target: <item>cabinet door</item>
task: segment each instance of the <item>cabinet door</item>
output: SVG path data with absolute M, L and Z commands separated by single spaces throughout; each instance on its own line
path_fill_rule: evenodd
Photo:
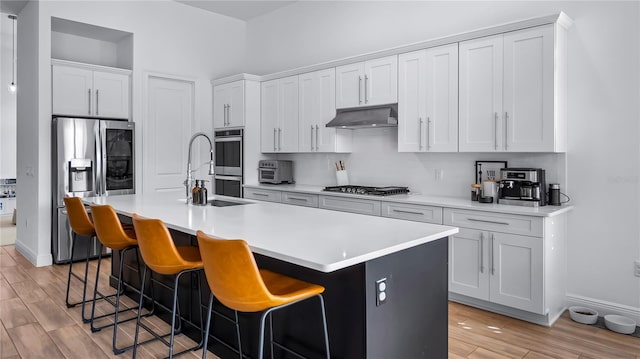
M 279 107 L 278 112 L 279 116 L 278 123 L 278 152 L 298 152 L 298 75 L 278 80 Z
M 501 233 L 491 232 L 491 254 L 490 300 L 496 303 L 540 314 L 545 314 L 543 296 L 543 239 L 538 237 L 532 237 Z
M 299 75 L 299 148 L 298 147 L 299 152 L 316 152 L 316 143 L 315 128 L 318 116 L 316 102 L 317 73 L 313 72 Z
M 245 103 L 244 80 L 240 80 L 229 84 L 229 100 L 227 110 L 227 127 L 239 127 L 244 126 L 245 122 Z
M 333 152 L 337 151 L 338 130 L 334 128 L 328 128 L 324 126 L 336 116 L 336 89 L 335 68 L 324 70 L 317 72 L 317 88 L 316 86 L 317 112 L 318 118 L 315 127 L 315 136 L 314 140 L 317 152 Z M 350 136 L 350 131 L 348 135 Z
M 128 119 L 129 117 L 129 108 L 130 98 L 129 93 L 130 83 L 130 79 L 128 75 L 107 72 L 93 71 L 93 85 L 95 96 L 95 101 L 93 101 L 94 111 L 94 115 L 102 117 Z
M 214 87 L 213 92 L 213 108 L 214 128 L 222 128 L 226 127 L 227 123 L 227 106 L 229 103 L 230 88 L 229 84 L 222 84 Z
M 336 67 L 336 108 L 343 108 L 356 107 L 364 104 L 363 88 L 364 86 L 364 63 L 357 63 Z
M 426 150 L 430 152 L 458 152 L 458 44 L 454 44 L 428 49 L 426 51 Z
M 278 149 L 277 135 L 278 101 L 278 80 L 270 80 L 272 81 L 262 82 L 261 87 L 261 151 L 265 153 L 276 152 Z
M 92 101 L 93 79 L 93 71 L 80 68 L 58 65 L 52 65 L 52 113 L 58 115 L 66 115 L 89 116 L 93 115 Z
M 364 97 L 364 104 L 367 106 L 383 104 L 398 103 L 398 57 L 394 55 L 388 57 L 372 60 L 365 62 Z
M 489 277 L 490 271 L 488 257 L 488 247 L 489 243 L 488 232 L 472 229 L 460 228 L 458 234 L 449 237 L 449 291 L 460 294 L 484 300 L 489 300 Z
M 398 152 L 422 152 L 425 150 L 426 136 L 426 93 L 427 89 L 426 60 L 426 49 L 414 52 L 399 55 L 399 61 L 398 65 L 399 71 L 398 108 Z
M 505 146 L 506 151 L 527 152 L 554 152 L 554 31 L 553 26 L 547 26 L 508 33 L 504 37 L 504 110 L 506 141 Z
M 503 35 L 499 35 L 461 42 L 459 46 L 459 148 L 460 152 L 488 152 L 501 151 L 503 147 L 501 119 L 502 107 Z

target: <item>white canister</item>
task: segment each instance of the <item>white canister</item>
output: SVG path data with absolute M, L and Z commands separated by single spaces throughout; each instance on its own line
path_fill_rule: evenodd
M 497 182 L 488 180 L 487 181 L 483 181 L 482 186 L 483 193 L 482 194 L 483 197 L 496 197 L 497 189 Z

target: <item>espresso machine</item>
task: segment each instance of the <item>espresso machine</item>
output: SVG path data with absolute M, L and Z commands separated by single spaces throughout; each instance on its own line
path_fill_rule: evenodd
M 530 168 L 503 168 L 501 171 L 501 181 L 499 181 L 498 198 L 498 203 L 502 204 L 526 206 L 531 207 L 546 206 L 546 195 L 545 190 L 546 186 L 544 169 Z

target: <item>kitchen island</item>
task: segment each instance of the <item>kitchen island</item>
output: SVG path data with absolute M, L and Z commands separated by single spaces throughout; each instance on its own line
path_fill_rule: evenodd
M 311 208 L 217 196 L 213 199 L 243 203 L 225 207 L 185 205 L 184 201 L 169 195 L 159 196 L 128 195 L 86 199 L 88 203 L 110 204 L 122 216 L 130 217 L 133 213 L 163 220 L 171 230 L 176 242 L 196 244 L 195 231 L 201 230 L 211 236 L 227 239 L 245 239 L 256 256 L 259 266 L 324 286 L 332 358 L 447 357 L 447 237 L 458 233 L 458 228 Z M 303 305 L 288 308 L 274 316 L 274 338 L 310 357 L 322 357 L 322 331 L 316 302 L 309 301 Z M 247 314 L 240 317 L 244 351 L 255 357 L 256 342 L 247 338 L 255 336 L 257 315 Z M 236 346 L 232 324 L 213 318 L 212 333 L 232 346 Z M 199 322 L 197 292 L 193 288 L 194 295 L 181 305 L 181 313 L 187 320 Z M 209 348 L 222 357 L 234 355 L 222 345 L 213 344 Z M 385 282 L 385 299 L 381 301 L 378 295 L 380 280 Z M 134 266 L 128 266 L 126 280 L 135 282 Z M 206 280 L 202 279 L 204 304 L 209 295 Z M 187 278 L 186 286 L 194 287 L 193 278 Z

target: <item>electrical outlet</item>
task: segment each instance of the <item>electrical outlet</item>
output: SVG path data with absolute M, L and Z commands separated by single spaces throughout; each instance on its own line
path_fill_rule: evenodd
M 636 260 L 635 263 L 634 269 L 634 273 L 636 277 L 640 277 L 640 260 Z
M 376 281 L 376 306 L 379 306 L 386 303 L 387 299 L 387 287 L 386 278 L 383 278 Z

